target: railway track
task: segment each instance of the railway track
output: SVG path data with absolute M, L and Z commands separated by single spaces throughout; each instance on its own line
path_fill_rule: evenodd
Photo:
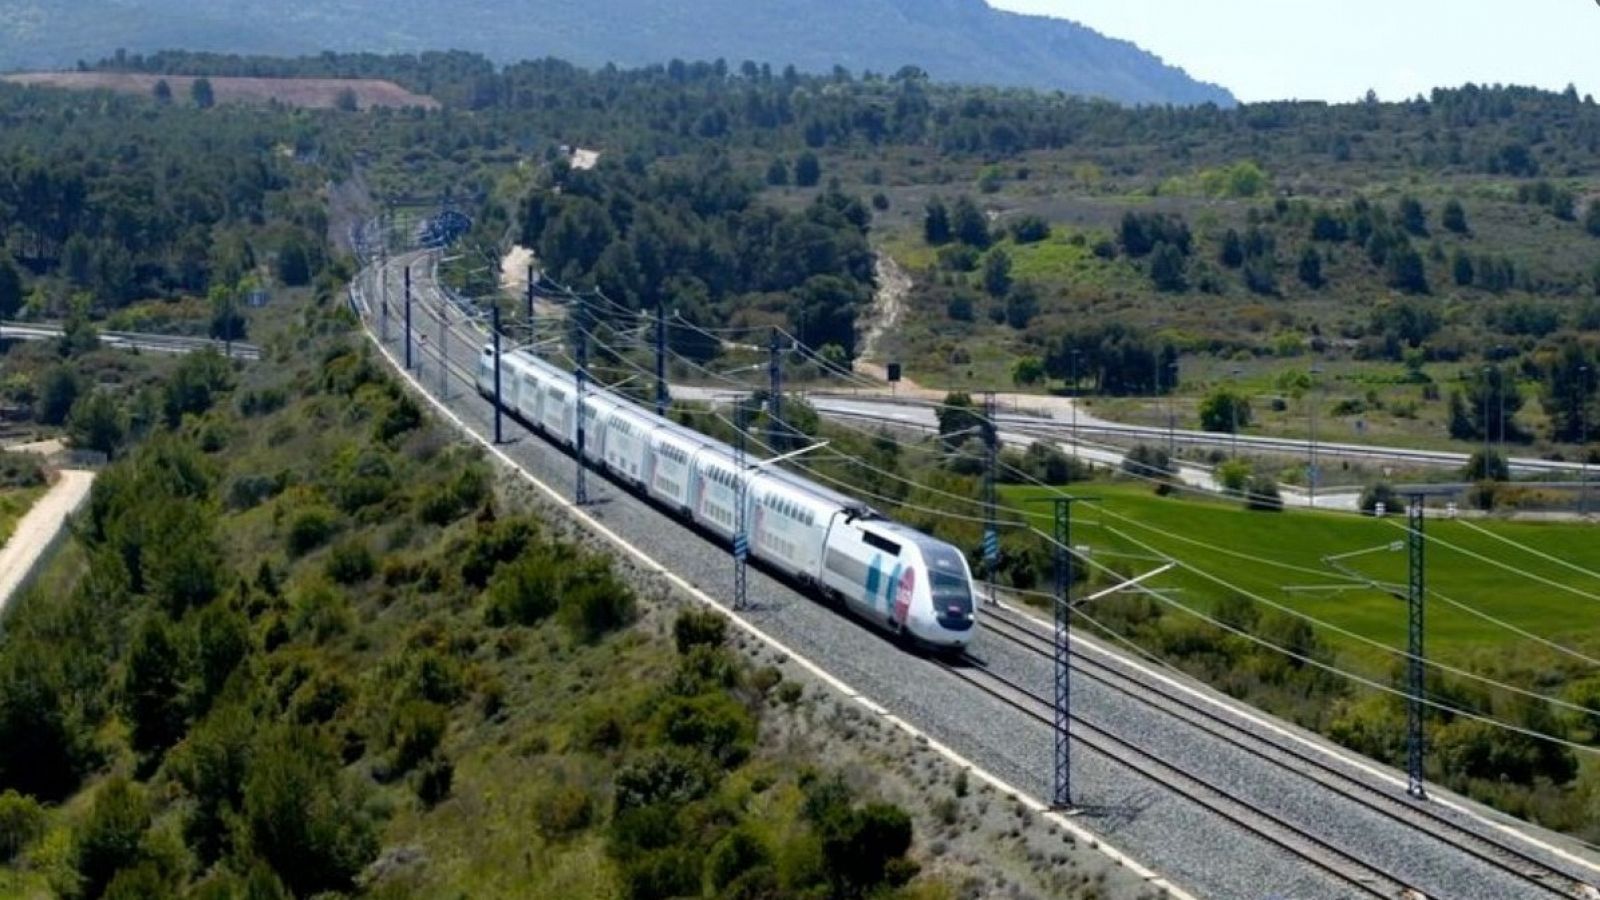
M 1082 654 L 1073 654 L 1073 676 L 1082 677 L 1167 714 L 1237 750 L 1308 779 L 1321 788 L 1422 833 L 1453 850 L 1483 862 L 1517 878 L 1540 895 L 1589 900 L 1600 900 L 1600 890 L 1520 849 L 1467 828 L 1423 804 L 1408 801 L 1379 788 L 1312 753 L 1262 735 L 1205 706 L 1152 687 L 1116 667 Z M 1031 623 L 995 607 L 985 606 L 985 631 L 1053 661 L 1053 639 L 1041 631 L 1044 623 Z
M 1367 896 L 1389 900 L 1423 900 L 1428 895 L 1259 806 L 1224 793 L 1162 757 L 1075 715 L 1072 719 L 1074 741 L 1127 768 L 1291 854 Z M 1047 698 L 970 660 L 965 665 L 940 660 L 935 663 L 959 680 L 1042 723 L 1054 728 L 1053 703 Z

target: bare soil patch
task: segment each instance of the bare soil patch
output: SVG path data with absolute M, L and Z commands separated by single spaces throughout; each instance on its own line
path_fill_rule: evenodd
M 358 79 L 210 77 L 217 103 L 264 104 L 274 100 L 290 106 L 324 109 L 334 108 L 343 91 L 353 92 L 361 109 L 377 107 L 410 107 L 437 108 L 440 104 L 433 98 L 409 91 L 390 81 Z M 177 100 L 186 101 L 196 76 L 188 76 L 103 72 L 28 72 L 0 76 L 11 83 L 79 90 L 105 89 L 125 93 L 151 94 L 159 81 L 166 80 Z

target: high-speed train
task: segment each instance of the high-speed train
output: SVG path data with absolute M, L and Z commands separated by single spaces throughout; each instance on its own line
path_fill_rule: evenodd
M 584 454 L 588 461 L 684 520 L 731 544 L 737 527 L 736 507 L 740 478 L 745 481 L 747 542 L 752 556 L 888 631 L 933 649 L 955 651 L 967 646 L 977 630 L 971 574 L 963 555 L 953 546 L 883 517 L 864 504 L 792 473 L 749 463 L 741 474 L 732 447 L 661 417 L 604 388 L 586 386 L 583 406 Z M 524 350 L 501 353 L 501 400 L 503 409 L 555 442 L 576 450 L 576 378 Z M 493 402 L 496 358 L 491 344 L 480 353 L 476 377 L 478 390 Z

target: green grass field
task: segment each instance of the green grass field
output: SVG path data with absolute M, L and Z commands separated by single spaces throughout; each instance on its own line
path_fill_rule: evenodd
M 1193 571 L 1172 571 L 1149 582 L 1152 587 L 1177 589 L 1173 597 L 1194 608 L 1209 608 L 1234 588 L 1396 648 L 1404 645 L 1406 624 L 1404 603 L 1380 589 L 1305 591 L 1298 587 L 1351 583 L 1323 561 L 1325 556 L 1381 547 L 1344 563 L 1374 580 L 1402 584 L 1407 576 L 1404 517 L 1377 519 L 1307 511 L 1249 512 L 1235 502 L 1157 496 L 1144 486 L 1095 483 L 1080 493 L 1104 498 L 1100 503 L 1076 507 L 1074 545 L 1089 545 L 1104 562 L 1126 572 L 1146 572 L 1160 563 L 1114 555 L 1155 553 L 1178 559 Z M 1561 644 L 1581 648 L 1600 645 L 1600 578 L 1537 556 L 1533 550 L 1600 574 L 1600 528 L 1570 524 L 1444 521 L 1441 517 L 1427 522 L 1427 587 L 1454 601 Z M 1430 596 L 1426 631 L 1430 656 L 1465 667 L 1477 653 L 1492 653 L 1503 661 L 1514 648 L 1535 642 Z M 1049 530 L 1048 505 L 1026 502 L 1050 494 L 1045 488 L 1007 490 L 1006 500 L 1036 518 L 1040 529 Z M 1324 628 L 1324 637 L 1344 650 L 1375 658 L 1385 655 Z M 1473 530 L 1472 524 L 1531 549 L 1520 549 Z M 1510 568 L 1500 568 L 1469 555 L 1476 554 Z
M 8 540 L 18 522 L 45 491 L 41 488 L 0 490 L 0 547 Z

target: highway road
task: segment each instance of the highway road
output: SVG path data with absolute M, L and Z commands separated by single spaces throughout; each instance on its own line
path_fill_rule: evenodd
M 1527 853 L 1543 871 L 1567 872 L 1565 887 L 1544 888 L 1516 870 L 1470 854 L 1419 817 L 1415 823 L 1356 797 L 1330 790 L 1304 757 L 1253 754 L 1146 699 L 1085 679 L 1074 684 L 1075 712 L 1088 726 L 1104 729 L 1183 770 L 1198 787 L 1185 794 L 1151 768 L 1085 744 L 1075 748 L 1074 774 L 1079 824 L 1200 896 L 1328 898 L 1385 895 L 1333 873 L 1270 835 L 1277 826 L 1241 824 L 1216 812 L 1215 802 L 1245 804 L 1281 821 L 1301 842 L 1320 841 L 1430 896 L 1463 898 L 1571 896 L 1578 882 L 1600 880 L 1600 867 L 1558 837 L 1522 827 L 1504 829 L 1469 802 L 1436 791 L 1429 808 L 1457 828 Z M 1050 795 L 1052 731 L 1018 701 L 986 694 L 968 682 L 978 676 L 1047 694 L 1053 673 L 1051 660 L 985 629 L 973 653 L 980 662 L 954 671 L 899 649 L 877 634 L 754 569 L 750 580 L 754 609 L 740 617 L 932 738 L 1034 798 Z M 353 296 L 376 335 L 378 278 L 388 279 L 391 302 L 400 298 L 399 271 L 409 263 L 417 274 L 415 324 L 430 340 L 412 346 L 418 363 L 414 378 L 479 438 L 490 431 L 491 410 L 469 381 L 485 334 L 453 308 L 444 324 L 436 311 L 450 305 L 432 282 L 430 255 L 398 254 L 384 274 L 366 268 Z M 725 597 L 731 578 L 728 552 L 593 472 L 588 479 L 593 502 L 584 511 L 637 553 L 711 595 Z M 1157 671 L 1088 640 L 1075 640 L 1076 651 L 1166 696 L 1181 693 L 1231 721 L 1229 727 L 1321 759 L 1373 792 L 1397 794 L 1404 777 L 1248 709 L 1178 675 Z M 507 443 L 497 448 L 525 472 L 570 497 L 576 462 L 508 419 Z M 401 317 L 393 310 L 388 318 L 387 359 L 401 359 Z
M 932 434 L 938 430 L 936 408 L 926 403 L 809 392 L 802 396 L 821 417 L 865 427 L 891 427 Z M 1062 431 L 1053 420 L 1027 415 L 999 413 L 997 417 L 1001 425 L 998 434 L 1003 444 L 1020 450 L 1039 440 L 1054 445 L 1069 454 L 1101 468 L 1119 469 L 1127 452 L 1124 448 L 1079 439 L 1074 441 L 1070 430 Z M 1285 485 L 1279 488 L 1286 505 L 1312 507 L 1331 510 L 1355 511 L 1358 507 L 1361 490 L 1349 488 L 1323 489 L 1314 494 L 1298 487 Z M 1177 481 L 1188 487 L 1217 494 L 1224 491 L 1213 467 L 1180 460 L 1177 464 Z M 672 396 L 679 400 L 718 403 L 730 403 L 739 392 L 678 384 L 671 387 Z
M 100 331 L 96 333 L 102 345 L 122 349 L 133 349 L 145 352 L 184 354 L 208 348 L 237 359 L 258 360 L 262 354 L 258 346 L 242 342 L 227 342 L 206 338 L 117 331 Z M 63 329 L 60 324 L 7 322 L 0 325 L 0 339 L 31 341 L 54 339 L 62 337 Z

